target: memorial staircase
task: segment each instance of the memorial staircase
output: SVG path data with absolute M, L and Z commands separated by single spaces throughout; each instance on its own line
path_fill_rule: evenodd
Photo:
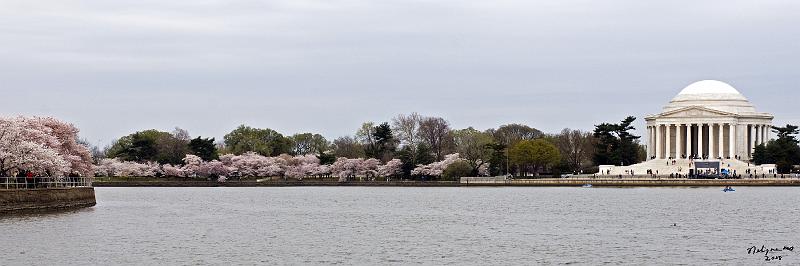
M 597 175 L 611 175 L 615 176 L 622 175 L 631 175 L 631 169 L 636 176 L 647 175 L 648 170 L 652 170 L 653 174 L 657 172 L 659 176 L 668 176 L 672 174 L 688 175 L 690 169 L 695 169 L 694 162 L 720 162 L 720 169 L 729 169 L 732 173 L 734 169 L 737 175 L 745 175 L 748 169 L 760 175 L 774 168 L 774 165 L 755 165 L 742 161 L 734 159 L 712 160 L 701 160 L 675 159 L 673 165 L 672 160 L 664 159 L 653 159 L 638 164 L 627 166 L 615 166 L 609 169 L 611 173 L 600 173 Z

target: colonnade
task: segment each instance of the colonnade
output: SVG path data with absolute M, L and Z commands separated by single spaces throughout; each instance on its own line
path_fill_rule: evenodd
M 686 158 L 706 158 L 710 159 L 723 158 L 734 158 L 738 155 L 742 159 L 749 159 L 755 147 L 768 141 L 771 127 L 769 124 L 746 124 L 724 123 L 656 123 L 648 127 L 648 159 Z

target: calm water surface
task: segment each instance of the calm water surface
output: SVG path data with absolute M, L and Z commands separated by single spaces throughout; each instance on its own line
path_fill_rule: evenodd
M 800 206 L 800 188 L 768 187 L 738 187 L 735 193 L 724 193 L 718 188 L 450 188 L 293 187 L 289 188 L 96 188 L 97 207 L 70 212 L 0 217 L 0 242 L 3 246 L 1 265 L 88 265 L 134 264 L 138 265 L 239 264 L 336 264 L 353 265 L 416 264 L 436 265 L 625 264 L 652 265 L 672 264 L 775 265 L 800 265 Z M 772 247 L 799 246 L 795 252 L 783 252 L 781 262 L 764 262 L 763 255 L 747 255 L 747 248 L 754 245 Z

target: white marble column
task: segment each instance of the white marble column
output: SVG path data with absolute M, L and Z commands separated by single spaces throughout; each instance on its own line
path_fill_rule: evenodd
M 767 125 L 762 125 L 762 143 L 765 144 L 767 143 L 768 139 L 767 137 L 768 129 Z
M 715 151 L 714 153 L 715 147 L 715 141 L 716 141 L 714 133 L 714 123 L 710 123 L 708 126 L 708 132 L 709 130 L 708 139 L 709 144 L 708 147 L 708 158 L 712 160 L 715 156 L 714 157 Z
M 756 145 L 756 129 L 755 125 L 750 125 L 750 137 L 749 142 L 751 145 L 749 153 L 750 154 L 749 158 L 752 158 L 752 155 L 754 151 Z
M 717 131 L 718 137 L 718 143 L 717 150 L 718 148 L 717 156 L 715 156 L 723 159 L 725 158 L 724 153 L 724 124 L 720 123 L 721 124 L 717 124 L 718 128 L 718 133 Z
M 661 159 L 661 142 L 661 127 L 658 123 L 656 126 L 655 134 L 656 138 L 656 159 Z
M 650 131 L 651 149 L 651 156 L 653 159 L 656 155 L 656 127 L 654 126 L 650 126 Z
M 748 124 L 742 124 L 737 126 L 736 132 L 737 134 L 737 148 L 736 146 L 737 154 L 741 160 L 747 160 L 749 157 L 749 153 L 748 148 L 749 144 L 748 131 Z
M 769 142 L 771 139 L 771 125 L 769 124 L 767 124 L 765 125 L 766 129 L 765 134 L 766 142 Z
M 682 124 L 677 124 L 676 127 L 676 141 L 675 150 L 676 150 L 675 154 L 675 158 L 681 158 L 682 150 L 683 147 L 681 137 L 682 134 L 681 133 Z
M 756 146 L 761 145 L 762 143 L 761 136 L 762 138 L 762 126 L 760 125 L 756 125 L 756 129 L 757 133 L 756 138 Z
M 672 124 L 666 124 L 665 145 L 665 154 L 664 158 L 670 158 L 671 156 L 671 128 Z
M 735 158 L 736 154 L 735 149 L 735 127 L 733 124 L 729 124 L 729 152 L 728 156 L 730 156 L 730 158 Z
M 755 146 L 757 146 L 761 144 L 761 126 L 759 125 L 755 125 L 755 136 L 754 134 L 755 140 Z
M 702 158 L 704 154 L 703 131 L 703 123 L 699 123 L 701 124 L 698 124 L 698 149 L 697 153 L 698 157 Z
M 686 135 L 687 133 L 686 141 L 687 145 L 686 146 L 686 152 L 687 158 L 693 153 L 692 150 L 692 140 L 693 142 L 692 133 L 692 124 L 687 124 Z
M 645 159 L 645 161 L 649 161 L 651 156 L 650 155 L 650 149 L 654 148 L 653 147 L 653 138 L 650 137 L 650 126 L 647 126 L 647 135 L 646 133 L 647 139 L 647 159 Z

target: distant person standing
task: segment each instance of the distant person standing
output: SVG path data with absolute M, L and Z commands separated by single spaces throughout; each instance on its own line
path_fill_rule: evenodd
M 25 173 L 21 174 L 17 171 L 15 170 L 12 174 L 13 177 L 16 184 L 16 187 L 19 188 L 19 184 L 25 183 Z
M 29 171 L 28 173 L 27 171 L 26 178 L 27 188 L 33 188 L 34 186 L 34 177 L 33 173 Z

